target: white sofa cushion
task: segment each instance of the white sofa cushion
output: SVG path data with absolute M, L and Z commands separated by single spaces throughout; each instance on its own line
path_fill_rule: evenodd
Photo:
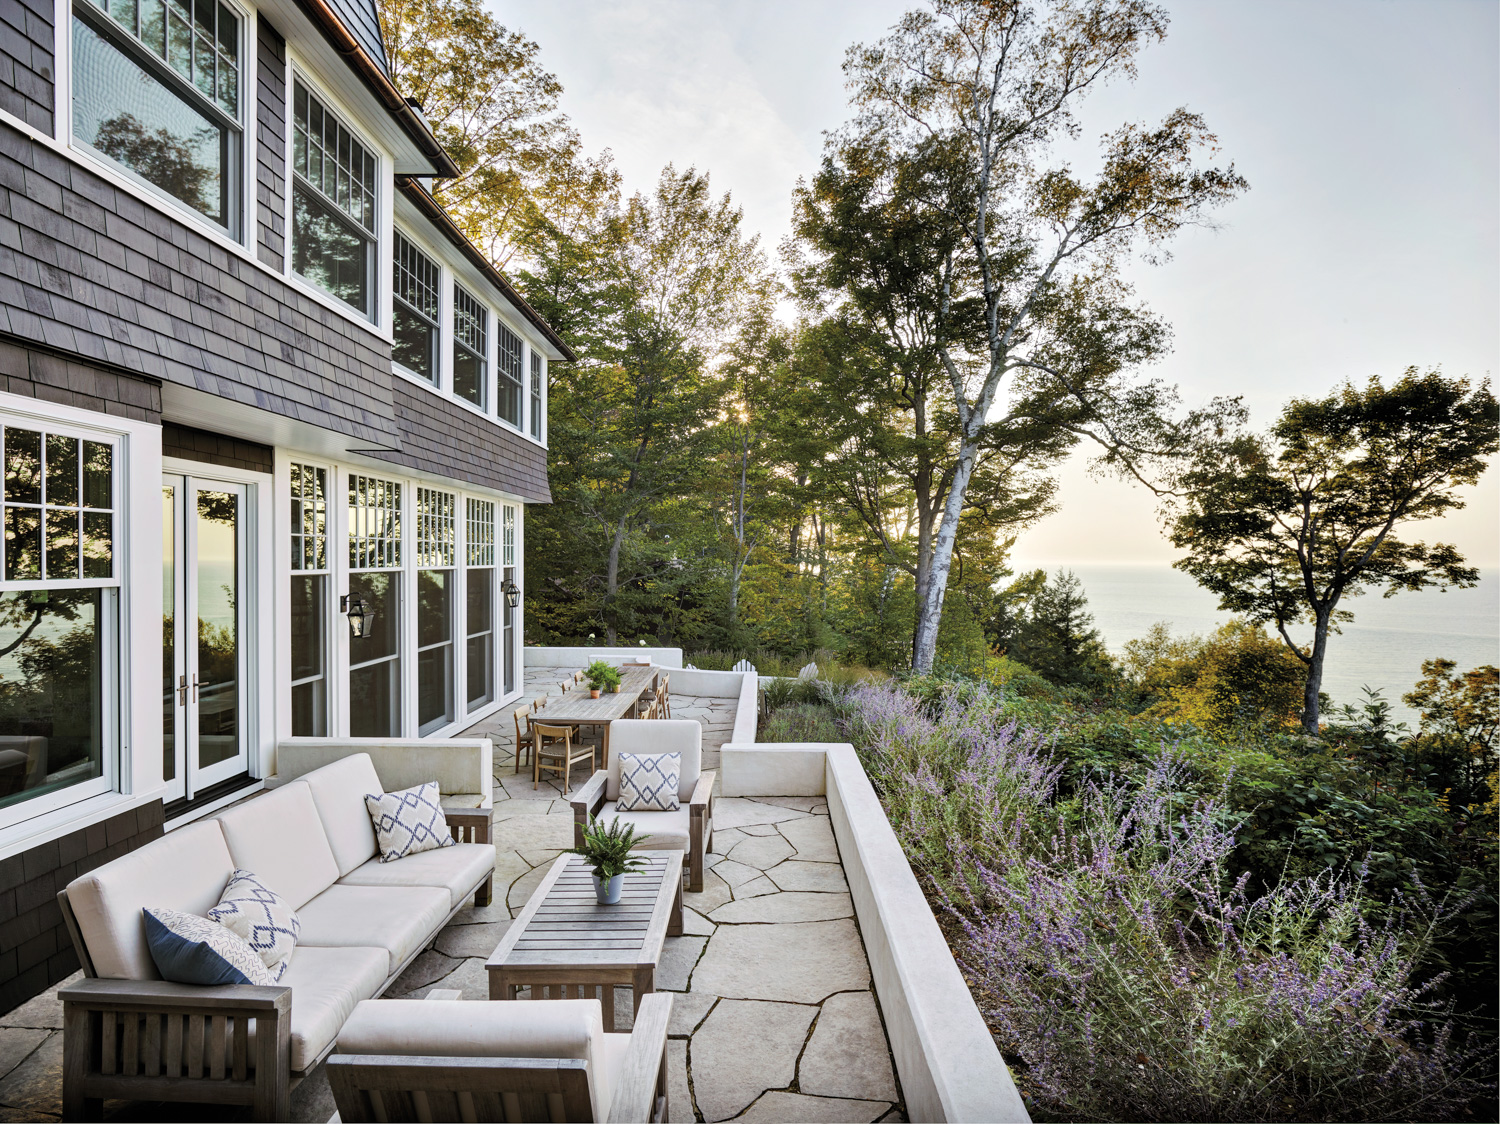
M 445 888 L 450 894 L 450 908 L 455 908 L 494 870 L 495 850 L 490 844 L 457 844 L 451 847 L 431 850 L 407 857 L 396 863 L 383 863 L 377 858 L 372 858 L 342 878 L 339 885 L 381 886 L 422 886 Z
M 601 807 L 597 817 L 601 824 L 608 825 L 616 816 L 622 823 L 634 826 L 638 834 L 646 834 L 652 837 L 635 845 L 637 849 L 650 850 L 690 850 L 690 810 L 686 804 L 671 812 L 633 812 L 619 811 L 614 801 L 606 801 Z
M 371 886 L 333 885 L 298 910 L 303 930 L 297 947 L 381 947 L 388 951 L 387 975 L 395 972 L 399 965 L 434 937 L 452 909 L 449 892 L 441 887 L 417 886 Z
M 679 786 L 679 801 L 685 803 L 690 799 L 700 777 L 702 754 L 702 725 L 694 719 L 619 719 L 609 724 L 610 759 L 607 767 L 606 798 L 611 801 L 619 800 L 620 778 L 620 761 L 623 754 L 645 755 L 675 753 L 681 754 Z
M 620 789 L 618 803 L 621 809 L 629 811 L 676 811 L 679 807 L 679 794 L 681 755 L 677 753 L 662 754 L 620 754 Z
M 307 783 L 299 781 L 252 798 L 217 817 L 236 867 L 252 871 L 297 910 L 335 882 L 340 874 Z
M 356 752 L 368 753 L 383 784 L 372 791 L 400 789 L 435 780 L 445 795 L 470 793 L 479 795 L 485 807 L 491 803 L 493 782 L 493 743 L 488 739 L 298 738 L 280 740 L 277 755 L 278 776 L 290 779 L 300 777 Z
M 604 1036 L 601 1006 L 597 999 L 495 1002 L 384 1000 L 360 1003 L 337 1036 L 340 1054 L 557 1059 L 582 1059 L 587 1061 L 596 1120 L 607 1119 L 611 1087 L 601 1056 Z
M 346 875 L 376 854 L 376 837 L 364 799 L 365 794 L 384 790 L 369 754 L 358 753 L 305 774 L 302 779 L 309 787 L 341 877 Z
M 294 952 L 281 983 L 293 988 L 290 1029 L 292 1070 L 304 1071 L 333 1040 L 358 1003 L 375 995 L 388 977 L 389 954 L 386 949 L 367 947 L 320 947 L 299 945 Z
M 68 899 L 98 977 L 109 979 L 150 980 L 161 979 L 147 947 L 142 908 L 163 907 L 203 916 L 217 903 L 235 867 L 218 821 L 211 820 L 186 826 L 74 879 L 67 887 Z
M 209 919 L 222 925 L 244 941 L 254 950 L 275 980 L 280 980 L 300 932 L 300 923 L 296 913 L 282 897 L 247 870 L 236 869 L 219 901 L 207 914 Z
M 367 793 L 364 798 L 376 834 L 379 856 L 382 862 L 396 862 L 408 856 L 436 848 L 453 846 L 455 842 L 448 827 L 436 782 L 429 782 L 399 791 Z

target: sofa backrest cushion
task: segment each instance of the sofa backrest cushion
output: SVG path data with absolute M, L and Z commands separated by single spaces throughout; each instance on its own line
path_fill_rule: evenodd
M 557 1000 L 540 1003 L 512 1003 L 381 999 L 360 1001 L 338 1034 L 337 1045 L 340 1054 L 559 1059 L 587 1060 L 596 1121 L 607 1118 L 611 1095 L 602 1065 L 603 1018 L 599 999 Z
M 370 791 L 398 791 L 436 780 L 443 795 L 476 794 L 482 798 L 481 807 L 491 806 L 493 782 L 493 744 L 490 739 L 291 738 L 278 742 L 278 777 L 301 777 L 332 762 L 360 753 L 369 755 L 381 784 Z
M 381 781 L 368 753 L 358 753 L 305 774 L 301 780 L 309 786 L 341 878 L 376 855 L 376 837 L 364 798 L 366 794 L 383 792 Z
M 266 885 L 283 897 L 296 910 L 336 882 L 341 875 L 307 782 L 297 781 L 271 792 L 260 794 L 218 816 L 231 857 L 236 866 L 253 872 Z
M 68 900 L 98 977 L 107 979 L 152 980 L 161 979 L 148 949 L 143 908 L 161 907 L 203 916 L 217 903 L 235 867 L 218 820 L 209 820 L 184 826 L 134 851 L 74 879 L 67 887 Z
M 700 777 L 702 725 L 694 719 L 620 719 L 610 723 L 610 759 L 607 769 L 606 796 L 611 802 L 619 799 L 619 764 L 622 753 L 654 755 L 676 753 L 681 755 L 679 799 L 684 805 L 690 798 Z

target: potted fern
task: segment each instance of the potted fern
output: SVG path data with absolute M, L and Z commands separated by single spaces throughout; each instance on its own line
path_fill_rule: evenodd
M 624 874 L 642 869 L 645 865 L 643 860 L 631 854 L 632 848 L 649 839 L 648 835 L 637 836 L 635 827 L 621 822 L 618 818 L 613 819 L 607 827 L 591 815 L 583 832 L 583 847 L 570 849 L 569 853 L 580 855 L 591 868 L 597 901 L 601 904 L 616 904 L 620 900 Z
M 621 682 L 621 676 L 619 670 L 602 660 L 595 660 L 587 668 L 585 673 L 589 681 L 592 698 L 598 698 L 603 689 L 618 690 Z

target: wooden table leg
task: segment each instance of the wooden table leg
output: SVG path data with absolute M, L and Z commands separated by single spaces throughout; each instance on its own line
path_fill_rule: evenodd
M 673 904 L 666 931 L 668 936 L 680 936 L 683 931 L 683 901 L 682 878 L 678 877 L 676 885 Z
M 632 988 L 633 1016 L 638 1016 L 640 1005 L 644 995 L 654 992 L 654 965 L 647 965 L 636 969 L 632 973 Z

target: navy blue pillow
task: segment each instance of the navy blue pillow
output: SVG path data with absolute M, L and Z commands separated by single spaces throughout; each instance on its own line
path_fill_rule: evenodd
M 200 985 L 248 984 L 274 985 L 276 981 L 250 944 L 217 921 L 167 908 L 144 908 L 143 912 L 149 951 L 163 979 L 173 982 Z

